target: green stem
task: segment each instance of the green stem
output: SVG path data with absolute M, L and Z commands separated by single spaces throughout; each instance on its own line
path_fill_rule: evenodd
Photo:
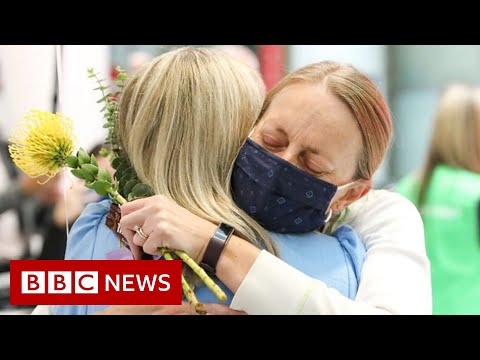
M 113 198 L 121 205 L 127 203 L 127 200 L 120 195 L 115 189 L 111 188 L 108 192 L 112 197 Z
M 194 272 L 215 295 L 219 300 L 223 302 L 227 300 L 227 296 L 223 291 L 207 274 L 190 256 L 183 251 L 175 250 L 175 254 L 189 266 Z
M 206 314 L 206 310 L 203 304 L 199 302 L 193 291 L 189 285 L 182 273 L 182 289 L 184 294 L 186 298 L 194 309 L 196 313 L 203 315 Z M 160 248 L 160 250 L 166 260 L 173 260 L 173 258 L 170 253 L 164 248 Z

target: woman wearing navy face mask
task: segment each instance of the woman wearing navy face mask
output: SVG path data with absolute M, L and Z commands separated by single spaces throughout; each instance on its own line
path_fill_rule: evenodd
M 170 234 L 151 232 L 146 240 L 130 231 L 128 235 L 130 243 L 142 246 L 147 253 L 155 253 L 158 245 L 186 250 L 195 259 L 216 264 L 216 275 L 235 295 L 230 307 L 251 314 L 431 314 L 431 292 L 429 262 L 425 252 L 422 221 L 414 206 L 399 195 L 381 190 L 371 191 L 371 179 L 383 160 L 391 140 L 393 131 L 389 110 L 382 95 L 373 82 L 354 68 L 330 62 L 308 65 L 288 75 L 268 94 L 253 135 L 243 146 L 235 162 L 232 177 L 232 195 L 238 205 L 268 230 L 278 246 L 282 256 L 289 258 L 288 264 L 267 252 L 259 249 L 233 235 L 226 244 L 212 240 L 198 231 L 196 235 L 178 228 Z M 335 229 L 342 230 L 341 223 L 352 225 L 366 246 L 367 254 L 362 270 L 358 294 L 350 299 L 308 273 L 317 264 L 328 260 L 328 256 L 315 253 L 315 242 L 324 241 L 319 232 L 330 234 Z M 163 199 L 153 198 L 127 204 L 122 209 L 124 230 L 142 225 L 151 215 L 150 204 L 170 211 L 176 207 Z M 189 214 L 181 221 L 193 222 Z M 171 211 L 181 217 L 185 213 Z

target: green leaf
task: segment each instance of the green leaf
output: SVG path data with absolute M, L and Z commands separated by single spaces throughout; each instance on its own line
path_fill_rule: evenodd
M 99 153 L 103 158 L 107 158 L 108 157 L 110 153 L 107 149 L 102 147 L 102 148 Z
M 71 173 L 76 177 L 83 180 L 85 179 L 83 172 L 81 169 L 75 169 L 71 170 Z
M 141 183 L 134 186 L 131 193 L 134 197 L 139 198 L 145 197 L 153 194 L 153 192 L 149 186 Z
M 130 180 L 126 183 L 124 188 L 123 189 L 123 193 L 126 194 L 130 194 L 134 186 L 140 183 L 140 180 L 135 178 Z
M 121 163 L 117 169 L 117 170 L 115 173 L 115 177 L 118 181 L 119 180 L 122 178 L 125 171 L 130 168 L 130 166 L 127 161 L 125 161 Z
M 112 184 L 110 182 L 104 181 L 95 181 L 92 185 L 93 189 L 101 196 L 106 196 L 108 195 L 108 191 L 112 188 Z
M 121 165 L 121 164 L 124 160 L 124 159 L 120 157 L 116 157 L 118 158 L 113 159 L 111 163 L 111 165 L 114 169 L 118 169 L 119 165 Z
M 111 184 L 112 182 L 112 178 L 109 172 L 104 168 L 99 168 L 98 172 L 97 177 L 98 180 L 108 182 Z
M 79 159 L 75 156 L 68 156 L 66 159 L 66 165 L 71 168 L 76 169 L 79 165 Z
M 96 179 L 96 175 L 98 171 L 98 167 L 91 164 L 83 164 L 81 167 L 84 176 L 87 181 L 93 181 Z
M 91 155 L 91 162 L 89 162 L 93 165 L 98 167 L 98 164 L 96 158 L 92 153 Z
M 88 164 L 90 163 L 90 157 L 86 151 L 82 148 L 80 148 L 77 154 L 78 159 L 79 161 L 79 165 Z
M 85 184 L 85 188 L 86 187 L 90 189 L 94 190 L 93 185 L 93 183 L 85 182 L 84 186 Z

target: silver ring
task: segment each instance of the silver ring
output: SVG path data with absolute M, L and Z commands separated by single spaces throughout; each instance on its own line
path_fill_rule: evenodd
M 135 231 L 142 239 L 147 240 L 148 238 L 148 236 L 143 232 L 142 228 L 136 225 L 135 226 L 133 229 L 133 231 Z

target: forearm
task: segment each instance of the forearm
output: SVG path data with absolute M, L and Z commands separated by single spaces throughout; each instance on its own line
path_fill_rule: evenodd
M 226 245 L 218 261 L 216 272 L 218 278 L 234 293 L 235 293 L 245 278 L 255 262 L 261 251 L 261 250 L 244 240 L 234 235 L 233 235 Z
M 243 282 L 236 293 L 230 306 L 232 309 L 244 311 L 252 315 L 300 315 L 367 314 L 388 314 L 389 311 L 361 301 L 353 301 L 342 295 L 335 289 L 329 288 L 321 281 L 312 278 L 294 268 L 268 252 L 262 251 Z

